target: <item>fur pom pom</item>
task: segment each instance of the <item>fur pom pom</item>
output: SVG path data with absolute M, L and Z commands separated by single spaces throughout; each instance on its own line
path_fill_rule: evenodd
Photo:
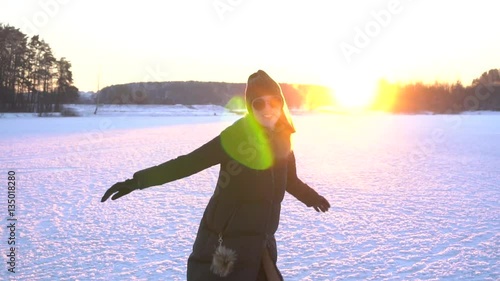
M 237 255 L 235 251 L 224 246 L 220 244 L 216 249 L 213 255 L 212 263 L 210 268 L 213 273 L 221 277 L 225 277 L 229 275 L 232 271 L 237 258 Z

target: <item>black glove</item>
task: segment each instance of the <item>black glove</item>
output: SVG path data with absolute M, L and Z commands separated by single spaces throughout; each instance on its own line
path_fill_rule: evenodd
M 114 196 L 110 199 L 115 200 L 123 196 L 128 194 L 133 191 L 140 188 L 139 187 L 136 179 L 129 179 L 128 180 L 121 182 L 119 182 L 115 184 L 108 189 L 103 196 L 101 200 L 101 202 L 105 202 L 112 194 Z
M 318 197 L 312 206 L 313 206 L 316 211 L 319 212 L 327 212 L 330 207 L 330 203 L 322 196 L 318 196 Z

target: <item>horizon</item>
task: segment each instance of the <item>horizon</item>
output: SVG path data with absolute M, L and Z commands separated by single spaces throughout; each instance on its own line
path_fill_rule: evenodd
M 117 84 L 108 85 L 100 88 L 101 90 L 107 87 L 123 85 L 131 84 L 148 83 L 155 83 L 188 82 L 214 83 L 242 84 L 246 84 L 246 81 L 241 82 L 219 81 L 212 80 L 208 81 L 196 80 L 166 80 L 164 81 L 134 81 Z M 433 85 L 437 83 L 445 85 L 452 85 L 458 82 L 462 83 L 462 85 L 465 87 L 473 86 L 472 79 L 470 84 L 464 84 L 460 81 L 443 82 L 441 81 L 430 81 L 426 82 L 424 81 L 416 80 L 414 81 L 399 81 L 391 82 L 389 83 L 402 85 L 409 84 L 414 84 Z M 280 84 L 296 85 L 311 86 L 330 87 L 327 85 L 307 83 L 298 83 L 282 82 L 276 81 Z M 87 91 L 79 90 L 79 92 L 90 92 L 97 93 L 97 91 Z M 479 79 L 481 75 L 479 75 L 473 79 Z M 384 80 L 383 78 L 378 81 Z M 481 73 L 488 72 L 484 71 Z M 494 83 L 497 84 L 497 82 Z

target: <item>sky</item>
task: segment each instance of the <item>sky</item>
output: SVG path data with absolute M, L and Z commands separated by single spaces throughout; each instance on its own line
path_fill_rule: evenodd
M 310 0 L 306 1 L 232 0 L 132 1 L 98 0 L 0 0 L 0 23 L 13 25 L 29 36 L 38 35 L 50 45 L 56 58 L 64 57 L 71 62 L 75 86 L 82 91 L 95 91 L 106 86 L 131 82 L 196 80 L 205 81 L 246 82 L 249 75 L 259 69 L 265 70 L 278 82 L 328 85 L 340 94 L 360 99 L 374 87 L 379 79 L 391 81 L 432 83 L 436 81 L 450 83 L 460 81 L 466 85 L 487 70 L 500 67 L 500 36 L 497 36 L 500 2 L 495 0 L 460 1 L 400 0 L 370 0 L 348 1 Z

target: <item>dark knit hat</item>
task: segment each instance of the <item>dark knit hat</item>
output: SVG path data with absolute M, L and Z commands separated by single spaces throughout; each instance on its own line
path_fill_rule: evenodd
M 251 111 L 251 105 L 254 99 L 267 95 L 272 95 L 277 96 L 283 99 L 281 88 L 278 83 L 273 80 L 267 73 L 262 70 L 258 70 L 258 71 L 249 76 L 245 91 L 245 101 L 247 105 L 248 110 Z

